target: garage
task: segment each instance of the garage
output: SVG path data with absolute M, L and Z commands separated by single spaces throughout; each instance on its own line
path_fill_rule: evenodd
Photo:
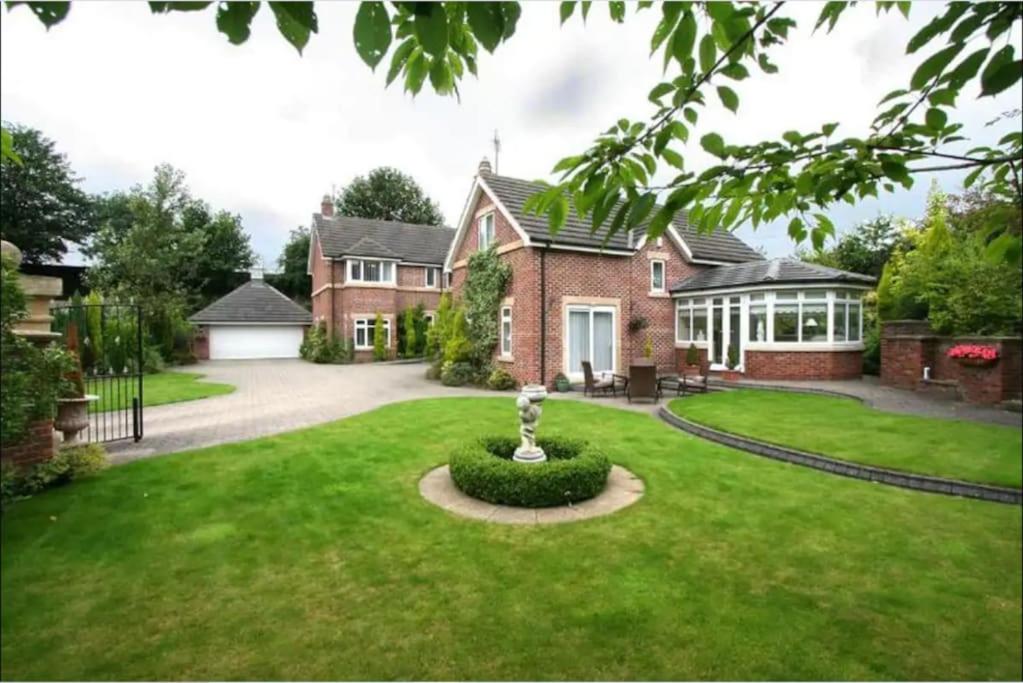
M 192 316 L 189 320 L 200 328 L 196 343 L 196 354 L 199 359 L 227 360 L 297 358 L 306 328 L 312 323 L 311 313 L 264 281 L 260 271 L 255 271 L 249 281 Z

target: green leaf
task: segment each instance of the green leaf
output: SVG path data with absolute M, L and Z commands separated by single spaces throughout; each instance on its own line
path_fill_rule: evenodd
M 386 85 L 390 85 L 395 79 L 408 58 L 416 46 L 416 41 L 413 37 L 409 37 L 396 49 L 393 55 L 386 79 Z
M 208 7 L 213 3 L 208 1 L 204 2 L 200 1 L 193 2 L 185 1 L 178 2 L 158 1 L 152 1 L 148 3 L 152 13 L 166 13 L 172 11 L 201 11 Z M 51 2 L 29 2 L 28 4 L 35 11 L 34 6 L 47 6 L 66 5 L 69 3 Z M 45 19 L 42 20 L 46 23 Z
M 682 18 L 673 36 L 671 52 L 674 58 L 681 64 L 691 56 L 695 43 L 697 31 L 697 27 L 695 18 L 692 12 L 686 11 L 682 16 Z
M 881 161 L 882 170 L 887 177 L 898 182 L 903 183 L 910 179 L 906 168 L 904 164 L 891 160 L 887 159 Z
M 448 45 L 448 39 L 447 16 L 443 5 L 439 3 L 417 2 L 415 6 L 414 19 L 414 28 L 416 37 L 426 53 L 436 57 L 444 54 Z
M 549 228 L 552 234 L 556 234 L 565 226 L 569 209 L 566 197 L 562 195 L 550 204 L 548 215 L 549 219 Z
M 943 89 L 933 91 L 928 97 L 929 103 L 934 106 L 942 105 L 951 107 L 955 107 L 955 100 L 958 94 L 958 89 L 945 88 Z
M 798 243 L 803 241 L 806 237 L 806 233 L 802 219 L 798 217 L 793 217 L 788 225 L 787 232 L 789 237 Z
M 454 81 L 452 73 L 446 59 L 443 57 L 433 57 L 429 73 L 431 84 L 436 92 L 441 95 L 445 95 L 449 94 L 453 91 Z
M 653 88 L 650 92 L 648 97 L 650 101 L 656 104 L 660 104 L 659 100 L 666 94 L 675 90 L 675 86 L 673 84 L 666 82 L 662 82 Z
M 925 119 L 926 125 L 934 131 L 939 131 L 943 130 L 947 121 L 947 114 L 942 110 L 938 108 L 931 108 L 926 112 Z
M 734 62 L 722 68 L 719 72 L 723 75 L 734 80 L 742 80 L 749 77 L 749 73 L 745 66 L 738 62 Z
M 643 194 L 634 202 L 629 214 L 627 224 L 630 229 L 644 221 L 655 206 L 656 196 L 653 192 L 648 192 Z
M 949 46 L 931 56 L 920 65 L 914 73 L 910 80 L 911 88 L 915 90 L 923 87 L 943 71 L 943 70 L 955 56 L 961 52 L 963 48 L 962 44 L 957 43 Z
M 415 95 L 419 93 L 421 89 L 429 70 L 429 65 L 421 47 L 417 45 L 408 59 L 405 71 L 405 89 Z
M 626 10 L 626 3 L 619 0 L 614 0 L 608 3 L 609 9 L 609 14 L 612 20 L 618 23 L 622 23 L 624 21 Z
M 714 65 L 716 60 L 717 48 L 714 39 L 710 34 L 706 34 L 700 41 L 699 52 L 699 59 L 701 71 L 704 73 L 710 72 Z
M 502 40 L 507 40 L 513 36 L 517 26 L 517 22 L 521 14 L 521 8 L 518 2 L 505 1 L 497 3 L 503 18 Z
M 665 148 L 661 153 L 661 157 L 671 165 L 680 170 L 684 170 L 684 159 L 680 154 L 669 148 Z
M 576 155 L 574 156 L 566 157 L 558 161 L 552 170 L 552 173 L 558 173 L 564 171 L 572 171 L 588 159 L 586 155 Z
M 761 69 L 765 73 L 772 74 L 778 72 L 778 67 L 770 62 L 766 54 L 761 53 L 758 57 L 758 63 Z
M 739 101 L 738 97 L 732 89 L 726 86 L 717 86 L 717 93 L 723 105 L 735 114 L 737 111 Z
M 1005 90 L 1015 84 L 1023 75 L 1023 61 L 1013 61 L 1014 48 L 1011 44 L 1007 44 L 993 55 L 981 74 L 981 96 L 993 96 Z
M 709 133 L 700 138 L 701 145 L 705 151 L 719 158 L 725 158 L 724 145 L 722 137 L 716 133 Z
M 956 88 L 961 88 L 965 83 L 974 78 L 979 71 L 985 60 L 989 52 L 990 48 L 984 47 L 971 54 L 956 66 L 949 74 L 949 81 L 952 86 Z
M 218 5 L 216 19 L 216 24 L 219 31 L 226 35 L 231 44 L 238 45 L 243 43 L 249 38 L 251 22 L 260 7 L 260 2 L 223 2 Z
M 698 119 L 698 115 L 695 109 L 691 108 L 686 108 L 683 112 L 685 119 L 691 124 L 695 125 Z
M 487 51 L 492 53 L 503 38 L 504 30 L 504 14 L 497 2 L 471 2 L 466 4 L 466 14 L 468 23 L 474 35 Z
M 822 132 L 825 137 L 830 137 L 840 124 L 837 123 L 830 123 L 822 125 Z
M 382 2 L 361 2 L 357 12 L 353 31 L 355 45 L 357 52 L 364 62 L 374 70 L 389 49 L 392 39 L 391 26 L 387 10 Z
M 27 2 L 26 5 L 44 25 L 47 29 L 60 22 L 66 17 L 70 9 L 70 2 Z M 8 10 L 21 3 L 7 2 Z M 195 3 L 207 6 L 212 3 L 207 2 L 203 3 Z M 153 12 L 158 11 L 153 8 L 151 2 L 151 8 Z
M 573 14 L 577 3 L 573 1 L 560 2 L 559 12 L 560 16 L 560 23 L 563 25 Z
M 935 37 L 947 31 L 959 17 L 969 9 L 969 2 L 954 2 L 949 4 L 946 12 L 935 18 L 914 35 L 907 45 L 907 54 L 912 54 L 929 42 Z
M 10 132 L 5 129 L 0 129 L 0 163 L 13 163 L 18 166 L 22 166 L 23 162 L 19 155 L 13 150 L 13 138 Z
M 268 3 L 274 14 L 279 32 L 301 53 L 308 41 L 311 33 L 318 32 L 317 18 L 312 2 L 283 2 L 277 1 Z

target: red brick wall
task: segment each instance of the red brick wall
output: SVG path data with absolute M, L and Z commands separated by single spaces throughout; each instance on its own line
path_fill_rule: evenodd
M 455 263 L 462 261 L 478 250 L 478 235 L 476 214 L 481 211 L 494 210 L 495 214 L 495 240 L 498 245 L 508 245 L 521 239 L 520 235 L 511 224 L 504 214 L 500 212 L 485 193 L 481 193 L 476 205 L 473 210 L 472 219 L 461 242 L 457 245 Z
M 53 424 L 52 420 L 41 420 L 29 424 L 26 436 L 18 443 L 3 446 L 0 450 L 0 458 L 20 466 L 26 466 L 46 461 L 53 457 L 55 450 Z
M 679 347 L 675 349 L 675 364 L 670 373 L 679 373 L 683 367 L 687 365 L 686 361 L 686 357 L 688 353 L 688 344 L 683 347 Z M 702 367 L 707 360 L 707 349 L 703 348 L 697 348 L 697 352 L 699 359 L 697 367 Z
M 881 343 L 881 380 L 883 384 L 913 390 L 920 388 L 924 367 L 931 367 L 931 380 L 952 381 L 958 384 L 962 398 L 970 402 L 982 404 L 994 404 L 1021 397 L 1021 343 L 1019 338 L 993 337 L 938 337 L 930 329 L 925 321 L 894 321 L 883 324 Z M 947 357 L 946 353 L 953 345 L 964 343 L 992 346 L 998 350 L 1000 358 L 995 364 L 982 367 L 968 366 Z
M 767 380 L 833 380 L 858 379 L 862 373 L 862 351 L 757 351 L 747 350 L 745 354 L 744 367 L 744 378 Z

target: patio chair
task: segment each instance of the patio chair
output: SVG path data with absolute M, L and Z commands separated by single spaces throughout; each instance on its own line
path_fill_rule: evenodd
M 661 394 L 660 385 L 656 376 L 656 367 L 650 363 L 640 365 L 631 365 L 629 372 L 629 381 L 625 391 L 630 404 L 634 398 L 651 398 L 656 403 L 659 399 Z
M 704 360 L 699 367 L 699 374 L 693 374 L 687 373 L 687 369 L 691 370 L 691 366 L 683 366 L 681 375 L 682 389 L 682 393 L 706 393 L 708 388 L 709 364 Z
M 603 394 L 609 393 L 613 396 L 617 396 L 617 389 L 626 389 L 629 382 L 628 378 L 617 374 L 612 374 L 608 377 L 604 377 L 596 379 L 593 372 L 591 363 L 588 361 L 582 361 L 582 365 L 584 377 L 584 396 L 588 394 L 594 396 L 599 392 Z
M 681 377 L 677 375 L 669 375 L 658 378 L 657 382 L 658 386 L 658 390 L 662 395 L 671 392 L 677 397 L 683 396 L 684 392 L 684 385 Z

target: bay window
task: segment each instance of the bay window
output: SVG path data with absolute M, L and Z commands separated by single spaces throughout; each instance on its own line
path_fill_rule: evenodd
M 767 302 L 763 293 L 751 294 L 749 297 L 749 341 L 758 342 L 762 342 L 767 341 Z
M 371 259 L 348 259 L 348 281 L 356 282 L 395 284 L 395 266 L 394 262 Z
M 701 342 L 706 341 L 708 333 L 706 299 L 681 299 L 678 305 L 677 314 L 676 335 L 677 341 L 694 342 Z
M 853 342 L 860 340 L 861 309 L 860 293 L 855 291 L 839 291 L 834 294 L 833 329 L 833 341 L 838 342 L 848 341 Z

